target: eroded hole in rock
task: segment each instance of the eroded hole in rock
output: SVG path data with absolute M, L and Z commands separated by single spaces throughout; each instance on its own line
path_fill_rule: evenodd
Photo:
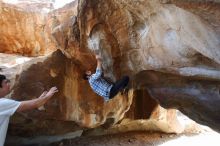
M 131 106 L 128 112 L 126 113 L 125 118 L 128 118 L 136 120 L 137 119 L 149 119 L 151 115 L 154 110 L 158 105 L 158 103 L 152 98 L 150 96 L 147 90 L 143 90 L 139 89 L 141 90 L 135 90 L 134 92 L 133 101 Z

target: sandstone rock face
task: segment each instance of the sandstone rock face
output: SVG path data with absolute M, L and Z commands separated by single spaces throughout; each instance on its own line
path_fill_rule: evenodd
M 17 114 L 12 120 L 9 132 L 10 135 L 29 136 L 33 136 L 49 134 L 52 135 L 57 134 L 61 134 L 85 128 L 93 128 L 102 125 L 110 126 L 116 123 L 124 117 L 124 115 L 129 108 L 132 102 L 132 91 L 129 92 L 128 96 L 119 94 L 118 96 L 108 102 L 104 102 L 104 99 L 93 92 L 86 81 L 82 79 L 82 72 L 81 67 L 76 65 L 74 61 L 65 57 L 60 51 L 58 51 L 49 56 L 33 58 L 26 63 L 10 68 L 2 69 L 2 72 L 12 79 L 12 85 L 14 82 L 13 91 L 11 97 L 16 100 L 26 100 L 36 98 L 40 95 L 40 93 L 55 85 L 58 87 L 59 91 L 49 103 L 45 107 L 46 110 L 36 110 L 29 112 Z
M 18 67 L 20 72 L 14 72 L 14 85 L 12 97 L 18 100 L 24 100 L 37 97 L 44 90 L 54 85 L 58 86 L 59 92 L 45 107 L 46 111 L 34 111 L 16 115 L 10 126 L 10 134 L 24 136 L 47 134 L 60 134 L 84 128 L 107 127 L 115 124 L 125 117 L 121 123 L 122 129 L 116 125 L 112 130 L 116 132 L 122 131 L 123 127 L 131 126 L 130 130 L 138 128 L 156 130 L 167 132 L 181 132 L 183 129 L 176 119 L 176 110 L 166 110 L 160 107 L 158 103 L 167 108 L 177 108 L 196 121 L 209 126 L 218 131 L 220 129 L 218 116 L 220 104 L 218 90 L 220 54 L 219 49 L 220 45 L 219 20 L 220 9 L 218 3 L 193 2 L 148 0 L 143 1 L 123 0 L 113 0 L 109 1 L 99 0 L 94 1 L 78 0 L 78 12 L 76 8 L 77 2 L 62 9 L 48 13 L 48 15 L 36 13 L 36 20 L 45 25 L 46 30 L 32 28 L 35 24 L 28 25 L 30 33 L 22 31 L 20 35 L 24 32 L 26 37 L 11 37 L 16 34 L 8 31 L 1 34 L 15 41 L 2 40 L 1 46 L 5 46 L 3 52 L 19 53 L 33 56 L 60 49 L 52 54 L 34 59 Z M 103 59 L 103 67 L 106 77 L 114 81 L 126 74 L 131 77 L 130 87 L 129 96 L 120 95 L 106 103 L 91 90 L 87 82 L 82 79 L 82 74 L 88 69 L 95 71 L 96 61 L 93 53 L 99 53 Z M 20 48 L 14 43 L 21 38 L 21 42 L 26 39 L 27 44 L 32 41 L 36 42 L 38 37 L 42 39 L 39 44 L 47 47 L 39 47 L 22 44 Z M 1 11 L 8 19 L 1 22 L 8 23 L 6 29 L 12 28 L 8 17 L 15 18 L 14 9 L 8 13 Z M 24 13 L 32 20 L 34 13 Z M 3 70 L 10 74 L 10 70 L 15 68 L 10 68 Z M 37 37 L 31 38 L 30 34 L 35 33 Z M 140 119 L 146 120 L 145 124 L 141 124 Z M 35 129 L 41 129 L 34 134 Z M 197 4 L 200 7 L 192 7 Z M 30 22 L 25 17 L 25 21 Z
M 19 141 L 19 137 L 35 137 L 49 135 L 60 135 L 79 130 L 84 130 L 94 128 L 104 128 L 104 131 L 95 132 L 85 132 L 82 134 L 86 135 L 93 134 L 91 135 L 114 133 L 138 130 L 153 130 L 174 133 L 172 132 L 180 133 L 185 129 L 177 122 L 175 110 L 166 110 L 161 108 L 149 95 L 146 91 L 136 91 L 130 90 L 128 96 L 123 95 L 119 95 L 113 99 L 107 102 L 104 102 L 103 98 L 96 95 L 91 89 L 86 81 L 82 80 L 82 68 L 78 61 L 78 63 L 71 59 L 67 59 L 59 50 L 50 55 L 42 57 L 32 57 L 32 58 L 17 56 L 0 54 L 1 69 L 0 74 L 4 74 L 11 79 L 11 83 L 13 86 L 11 97 L 16 100 L 25 100 L 37 98 L 43 91 L 48 89 L 55 84 L 60 91 L 44 106 L 45 110 L 38 109 L 28 112 L 15 114 L 11 119 L 8 134 L 9 138 L 14 139 L 18 139 L 18 144 L 26 144 L 21 138 Z M 121 124 L 115 124 L 122 120 Z M 26 141 L 30 143 L 34 141 L 32 141 Z
M 193 77 L 186 77 L 164 73 L 152 71 L 147 71 L 139 74 L 136 79 L 138 81 L 142 80 L 143 76 L 148 76 L 149 78 L 148 80 L 142 81 L 142 83 L 138 85 L 147 90 L 150 95 L 160 103 L 162 107 L 169 108 L 174 108 L 178 109 L 182 112 L 187 115 L 192 119 L 202 124 L 207 125 L 214 129 L 218 131 L 219 127 L 219 122 L 220 120 L 218 114 L 220 110 L 219 108 L 219 81 L 216 81 L 205 79 Z
M 141 88 L 146 87 L 143 83 L 147 80 L 153 81 L 146 85 L 153 98 L 157 99 L 163 106 L 170 107 L 174 107 L 179 109 L 192 118 L 197 121 L 207 125 L 219 131 L 219 119 L 217 115 L 219 111 L 220 100 L 218 92 L 219 88 L 216 83 L 219 79 L 220 47 L 220 35 L 219 31 L 220 25 L 219 21 L 220 7 L 218 2 L 209 3 L 204 1 L 161 1 L 157 0 L 135 1 L 130 0 L 126 1 L 121 0 L 105 1 L 98 0 L 96 1 L 90 1 L 80 0 L 79 5 L 78 21 L 80 32 L 80 51 L 87 52 L 87 50 L 98 51 L 103 57 L 105 62 L 103 67 L 110 76 L 113 79 L 124 74 L 129 74 L 132 78 L 142 71 L 152 70 L 169 73 L 168 77 L 172 78 L 173 74 L 190 77 L 183 83 L 179 83 L 178 77 L 173 80 L 166 77 L 163 79 L 169 89 L 165 88 L 162 81 L 161 84 L 165 89 L 156 89 L 152 89 L 156 81 L 160 84 L 160 73 L 155 73 L 156 77 L 151 79 L 146 75 L 142 75 L 138 81 L 134 79 L 135 84 L 134 88 Z M 216 93 L 211 92 L 203 93 L 210 88 L 216 89 Z M 206 83 L 210 83 L 206 90 L 204 86 Z M 216 82 L 209 82 L 210 79 L 214 79 Z M 194 103 L 199 107 L 195 109 Z M 192 83 L 187 81 L 192 79 Z
M 131 1 L 115 1 L 107 2 L 101 1 L 91 2 L 81 1 L 80 6 L 79 19 L 79 23 L 81 39 L 81 46 L 83 46 L 90 49 L 103 51 L 103 55 L 106 59 L 108 54 L 108 56 L 123 58 L 120 63 L 123 68 L 122 72 L 127 73 L 131 71 L 134 75 L 135 74 L 143 70 L 156 70 L 179 74 L 187 76 L 197 75 L 200 76 L 206 76 L 210 78 L 218 78 L 219 49 L 219 33 L 212 28 L 208 23 L 200 17 L 171 4 L 160 4 L 158 0 L 154 1 L 150 0 L 146 1 L 135 2 Z M 209 72 L 214 73 L 209 76 Z M 199 63 L 201 59 L 203 62 Z M 110 62 L 108 65 L 111 66 Z
M 53 3 L 50 1 L 32 1 L 26 0 L 28 1 L 19 1 L 15 4 L 11 4 L 6 1 L 0 2 L 0 6 L 1 20 L 0 18 L 1 28 L 0 35 L 2 36 L 0 40 L 0 53 L 12 53 L 21 54 L 27 56 L 38 56 L 50 53 L 54 51 L 58 48 L 56 42 L 51 34 L 53 29 L 61 23 L 74 16 L 76 16 L 77 12 L 77 1 L 71 2 L 73 3 L 68 4 L 62 8 L 53 11 Z
M 18 8 L 25 10 L 27 12 L 34 12 L 45 13 L 53 9 L 54 7 L 54 1 L 48 0 L 1 0 L 2 2 L 7 4 L 14 5 Z
M 47 26 L 46 28 L 47 21 L 47 17 L 44 13 L 40 13 L 32 12 L 29 13 L 23 9 L 20 9 L 12 5 L 7 4 L 3 3 L 0 3 L 0 7 L 1 19 L 0 18 L 1 27 L 0 36 L 1 34 L 0 45 L 0 52 L 12 53 L 16 53 L 31 56 L 37 56 L 45 54 L 47 54 L 57 49 L 53 42 L 51 38 Z

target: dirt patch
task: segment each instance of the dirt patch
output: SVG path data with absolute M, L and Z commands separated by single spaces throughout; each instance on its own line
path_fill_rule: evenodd
M 151 146 L 160 144 L 172 139 L 179 137 L 178 135 L 174 134 L 157 133 L 141 132 L 130 132 L 126 133 L 123 133 L 111 135 L 96 136 L 88 137 L 80 137 L 70 140 L 63 140 L 62 142 L 56 143 L 51 144 L 50 146 L 114 146 L 135 146 Z

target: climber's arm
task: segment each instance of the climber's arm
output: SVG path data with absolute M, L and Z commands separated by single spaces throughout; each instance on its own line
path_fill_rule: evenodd
M 97 63 L 97 69 L 100 69 L 101 71 L 102 64 L 102 60 L 100 56 L 98 55 L 96 55 Z
M 97 63 L 96 73 L 94 75 L 93 73 L 93 78 L 96 79 L 100 78 L 102 74 L 102 64 L 101 57 L 98 55 L 96 55 Z

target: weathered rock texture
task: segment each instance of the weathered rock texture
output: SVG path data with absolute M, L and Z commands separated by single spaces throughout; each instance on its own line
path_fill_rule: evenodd
M 12 77 L 12 85 L 14 82 L 12 97 L 17 100 L 26 100 L 36 98 L 44 91 L 55 85 L 58 87 L 59 91 L 49 103 L 45 107 L 45 111 L 36 110 L 29 112 L 17 114 L 12 120 L 9 132 L 12 135 L 26 136 L 52 134 L 61 134 L 84 128 L 93 128 L 102 125 L 110 126 L 116 123 L 124 117 L 124 115 L 129 108 L 132 102 L 132 91 L 129 92 L 129 96 L 121 95 L 120 94 L 112 100 L 105 102 L 103 98 L 96 95 L 91 89 L 86 81 L 82 79 L 82 75 L 83 71 L 80 65 L 76 64 L 73 60 L 66 58 L 59 50 L 48 56 L 34 58 L 26 63 L 10 68 L 3 68 L 1 72 L 7 73 L 8 77 Z M 73 121 L 71 122 L 64 122 L 66 121 Z
M 24 65 L 16 77 L 12 97 L 18 100 L 23 100 L 37 97 L 42 91 L 54 85 L 58 86 L 59 92 L 45 107 L 47 111 L 37 111 L 37 110 L 20 115 L 12 121 L 11 131 L 11 135 L 17 135 L 18 130 L 25 131 L 27 136 L 37 129 L 42 129 L 32 135 L 51 134 L 59 134 L 75 130 L 81 127 L 93 128 L 99 126 L 108 127 L 118 122 L 125 117 L 133 120 L 146 119 L 151 119 L 144 124 L 138 126 L 148 129 L 161 130 L 167 132 L 179 132 L 183 130 L 176 119 L 176 112 L 173 110 L 165 110 L 159 106 L 151 97 L 155 99 L 163 106 L 167 108 L 177 108 L 196 121 L 209 126 L 218 131 L 220 129 L 218 113 L 220 109 L 219 83 L 220 44 L 219 21 L 218 17 L 220 13 L 219 3 L 196 2 L 182 1 L 170 1 L 148 0 L 143 1 L 123 0 L 98 0 L 94 1 L 78 0 L 78 13 L 76 10 L 76 5 L 70 5 L 63 9 L 49 13 L 47 17 L 48 34 L 53 34 L 42 41 L 42 42 L 48 39 L 53 40 L 53 44 L 59 50 L 48 56 L 37 58 Z M 102 98 L 93 93 L 86 81 L 82 80 L 82 75 L 84 71 L 88 69 L 95 70 L 96 62 L 94 57 L 94 53 L 99 53 L 103 59 L 103 67 L 106 77 L 114 81 L 126 74 L 130 76 L 131 80 L 129 85 L 130 89 L 128 96 L 120 95 L 108 102 L 104 102 Z M 25 50 L 37 52 L 33 47 L 25 47 L 20 50 L 29 55 Z M 8 50 L 12 50 L 6 39 L 2 44 L 8 46 Z M 63 121 L 71 121 L 80 126 L 67 124 Z M 61 126 L 48 130 L 59 123 Z M 114 131 L 123 131 L 118 126 Z M 131 126 L 135 127 L 133 123 L 129 122 Z M 194 4 L 199 6 L 194 8 Z M 201 8 L 201 12 L 196 10 Z M 126 120 L 120 124 L 126 123 Z M 30 126 L 21 126 L 25 124 Z M 71 7 L 75 7 L 74 11 Z
M 1 17 L 0 21 L 1 27 L 0 35 L 2 36 L 0 40 L 0 53 L 15 53 L 24 55 L 29 56 L 38 56 L 50 53 L 57 49 L 57 45 L 54 39 L 51 35 L 53 29 L 61 23 L 74 16 L 76 16 L 77 6 L 77 1 L 71 3 L 57 10 L 51 11 L 53 10 L 52 2 L 44 1 L 33 2 L 21 1 L 15 5 L 4 3 L 0 1 L 0 11 Z M 49 12 L 45 12 L 44 9 L 52 10 Z
M 9 128 L 9 135 L 26 137 L 31 136 L 49 135 L 62 134 L 82 129 L 101 127 L 105 129 L 117 123 L 125 117 L 130 120 L 127 124 L 127 120 L 123 121 L 123 126 L 119 129 L 120 125 L 112 128 L 108 130 L 107 133 L 112 133 L 135 130 L 142 128 L 146 130 L 154 130 L 168 132 L 183 132 L 183 127 L 178 122 L 176 118 L 176 110 L 170 110 L 160 109 L 157 103 L 146 94 L 148 92 L 136 91 L 130 90 L 128 95 L 119 95 L 113 99 L 107 102 L 104 102 L 103 98 L 96 95 L 91 89 L 86 81 L 82 79 L 82 75 L 83 71 L 81 62 L 74 61 L 73 59 L 68 59 L 60 51 L 56 51 L 51 55 L 43 57 L 31 58 L 25 63 L 19 65 L 13 66 L 17 61 L 19 59 L 21 63 L 21 58 L 7 56 L 2 62 L 4 66 L 0 73 L 6 74 L 11 79 L 13 86 L 11 97 L 16 100 L 26 100 L 36 98 L 45 90 L 49 89 L 51 86 L 55 85 L 58 87 L 59 91 L 49 103 L 44 106 L 45 110 L 36 110 L 24 113 L 18 113 L 12 118 Z M 140 126 L 138 119 L 151 119 L 142 123 Z M 95 62 L 95 58 L 91 58 L 91 62 Z M 141 104 L 141 100 L 146 101 Z M 126 125 L 131 125 L 128 129 Z M 11 66 L 9 69 L 5 66 Z M 105 134 L 106 132 L 99 132 L 100 133 Z M 129 107 L 132 103 L 132 108 Z M 146 104 L 148 106 L 145 110 Z M 4 63 L 8 60 L 7 64 Z
M 11 77 L 16 77 L 12 97 L 17 100 L 24 100 L 37 97 L 42 92 L 52 86 L 57 85 L 59 89 L 59 94 L 49 104 L 45 106 L 46 111 L 39 111 L 37 110 L 23 114 L 17 114 L 12 121 L 9 130 L 9 135 L 29 136 L 33 136 L 49 134 L 51 135 L 56 134 L 61 134 L 79 129 L 82 129 L 79 127 L 91 128 L 101 126 L 108 127 L 116 123 L 123 118 L 125 113 L 129 108 L 134 97 L 138 98 L 142 96 L 138 95 L 134 95 L 132 91 L 129 92 L 130 96 L 123 98 L 120 96 L 110 102 L 104 103 L 102 98 L 94 94 L 89 87 L 87 82 L 82 80 L 82 75 L 86 68 L 95 70 L 96 61 L 93 54 L 88 53 L 84 53 L 79 50 L 79 30 L 76 23 L 76 16 L 66 20 L 60 17 L 59 22 L 53 28 L 53 35 L 57 41 L 57 46 L 62 49 L 67 57 L 72 59 L 67 59 L 60 51 L 56 52 L 51 56 L 37 58 L 32 60 L 25 64 L 4 70 L 4 73 Z M 165 114 L 159 110 L 158 111 L 158 118 L 161 115 L 166 115 L 167 118 L 163 119 L 163 123 L 158 122 L 154 126 L 158 130 L 166 132 L 180 132 L 183 130 L 179 124 L 173 125 L 176 121 L 175 117 L 175 111 L 170 111 Z M 132 119 L 137 119 L 141 118 L 148 119 L 154 109 L 158 104 L 152 101 L 152 105 L 148 103 L 149 105 L 149 109 L 144 110 L 145 105 L 140 105 L 144 108 L 140 111 L 134 108 L 139 105 L 134 104 L 134 107 L 127 113 L 133 113 L 133 111 L 139 113 L 139 115 L 127 116 L 125 117 Z M 141 116 L 143 110 L 148 112 L 148 116 Z M 126 131 L 131 130 L 126 128 L 120 128 L 120 131 Z M 151 129 L 150 124 L 146 124 L 146 129 Z M 168 118 L 175 122 L 167 122 Z M 160 127 L 160 125 L 167 125 L 164 127 Z M 13 70 L 13 76 L 10 71 L 10 70 Z M 172 119 L 170 115 L 174 115 Z M 62 125 L 56 127 L 55 125 Z M 58 24 L 62 21 L 61 25 Z M 66 121 L 72 121 L 70 122 L 64 122 Z
M 104 59 L 104 68 L 112 78 L 127 74 L 132 77 L 139 76 L 139 80 L 133 78 L 135 83 L 134 88 L 141 88 L 146 87 L 153 98 L 157 99 L 162 105 L 168 108 L 174 107 L 179 109 L 198 122 L 205 124 L 219 131 L 219 119 L 218 115 L 220 108 L 220 97 L 218 93 L 219 88 L 217 84 L 220 74 L 219 70 L 220 56 L 220 35 L 219 31 L 220 25 L 219 21 L 220 7 L 219 2 L 193 1 L 168 1 L 148 0 L 144 1 L 120 0 L 104 1 L 100 0 L 94 1 L 89 1 L 81 0 L 79 3 L 78 23 L 80 31 L 80 50 L 84 52 L 88 50 L 99 51 Z M 166 77 L 161 73 L 153 72 L 154 76 L 148 76 L 148 74 L 138 74 L 141 72 L 146 72 L 149 70 L 153 70 L 166 73 Z M 182 77 L 175 79 L 175 74 Z M 156 83 L 158 88 L 153 88 Z M 144 82 L 150 82 L 146 86 Z M 211 79 L 216 80 L 211 83 Z
M 0 45 L 0 52 L 13 53 L 17 53 L 30 56 L 37 56 L 45 54 L 55 50 L 56 48 L 49 34 L 46 26 L 47 22 L 47 17 L 48 16 L 43 13 L 30 12 L 30 13 L 26 12 L 22 9 L 20 9 L 14 6 L 3 3 L 0 3 L 0 8 L 1 20 L 0 18 L 1 27 L 0 36 L 1 34 Z
M 27 12 L 36 12 L 45 13 L 49 11 L 54 9 L 54 0 L 53 1 L 49 0 L 8 0 L 10 1 L 6 0 L 0 0 L 1 1 L 4 3 L 5 3 L 9 4 L 14 5 L 18 8 L 25 10 Z

